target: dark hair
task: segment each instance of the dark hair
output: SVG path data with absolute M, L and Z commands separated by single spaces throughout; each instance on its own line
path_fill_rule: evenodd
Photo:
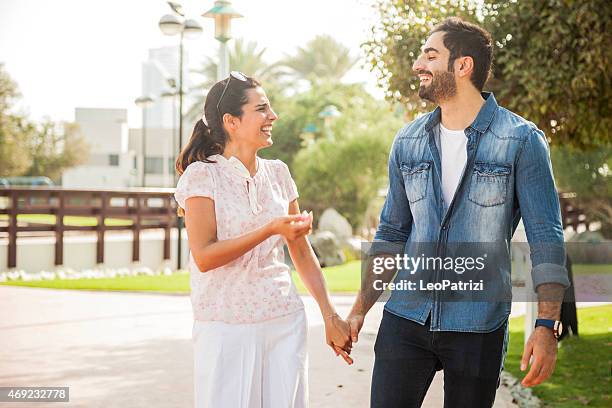
M 196 161 L 212 162 L 206 159 L 212 155 L 222 153 L 227 142 L 228 136 L 223 126 L 222 119 L 224 114 L 228 113 L 236 117 L 241 117 L 243 113 L 242 106 L 249 101 L 245 91 L 262 85 L 256 80 L 247 76 L 247 81 L 242 81 L 232 78 L 217 111 L 217 104 L 229 78 L 215 83 L 207 94 L 204 109 L 207 124 L 200 118 L 195 124 L 190 140 L 180 153 L 175 164 L 176 170 L 180 176 L 190 163 Z
M 444 32 L 443 42 L 445 46 L 450 52 L 448 69 L 452 72 L 454 62 L 458 57 L 469 56 L 474 60 L 474 69 L 470 79 L 474 86 L 481 92 L 490 74 L 491 70 L 493 51 L 491 34 L 484 29 L 472 23 L 464 21 L 456 17 L 451 17 L 446 19 L 436 26 L 434 28 L 430 34 L 438 32 Z
M 175 164 L 175 168 L 179 175 L 183 174 L 188 165 L 196 161 L 213 162 L 207 159 L 211 155 L 222 153 L 228 140 L 228 135 L 224 129 L 222 121 L 223 115 L 227 113 L 236 117 L 241 117 L 243 113 L 242 107 L 248 102 L 247 90 L 261 86 L 260 82 L 253 78 L 249 77 L 244 81 L 229 77 L 216 83 L 215 83 L 207 94 L 204 109 L 204 114 L 207 124 L 201 119 L 196 122 L 189 141 L 180 153 Z M 217 111 L 217 104 L 225 88 L 226 82 L 232 80 L 228 86 Z M 185 215 L 180 206 L 177 212 L 179 216 Z

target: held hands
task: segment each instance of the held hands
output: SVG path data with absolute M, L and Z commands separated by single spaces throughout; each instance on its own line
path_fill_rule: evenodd
M 350 330 L 351 340 L 354 344 L 358 342 L 358 337 L 359 333 L 363 326 L 365 317 L 363 314 L 360 314 L 351 312 L 347 318 L 347 322 L 349 326 Z
M 348 365 L 353 364 L 353 359 L 349 356 L 352 348 L 352 343 L 350 335 L 350 328 L 347 322 L 340 318 L 338 314 L 335 313 L 325 317 L 325 324 L 326 342 L 334 351 L 337 356 L 341 355 Z
M 535 386 L 542 383 L 550 377 L 555 369 L 557 354 L 557 341 L 550 329 L 543 327 L 536 327 L 525 345 L 520 367 L 521 371 L 525 371 L 528 366 L 530 358 L 533 356 L 530 369 L 522 381 L 522 385 L 528 387 Z
M 291 241 L 309 234 L 312 230 L 312 225 L 313 217 L 312 212 L 308 213 L 305 211 L 300 214 L 296 214 L 279 217 L 270 222 L 269 226 L 273 235 L 282 235 L 286 240 Z

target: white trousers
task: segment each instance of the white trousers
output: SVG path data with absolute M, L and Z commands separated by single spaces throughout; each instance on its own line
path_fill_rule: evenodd
M 232 324 L 210 321 L 194 321 L 193 332 L 194 356 L 194 395 L 196 408 L 304 408 L 308 406 L 308 395 L 307 322 L 304 309 L 292 314 L 258 323 L 248 324 Z

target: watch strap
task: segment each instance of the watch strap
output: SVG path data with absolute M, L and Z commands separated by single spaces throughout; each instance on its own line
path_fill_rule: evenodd
M 554 329 L 556 320 L 546 319 L 536 319 L 535 326 L 536 327 L 543 326 L 552 329 Z

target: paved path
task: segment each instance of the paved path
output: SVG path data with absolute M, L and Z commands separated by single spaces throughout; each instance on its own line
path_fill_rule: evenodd
M 0 286 L 0 386 L 69 386 L 71 403 L 67 404 L 35 404 L 35 407 L 131 407 L 192 407 L 192 389 L 191 311 L 188 296 L 178 296 L 98 292 L 68 291 Z M 312 298 L 304 297 L 309 320 L 310 390 L 311 407 L 369 407 L 369 389 L 373 359 L 373 345 L 383 306 L 378 304 L 368 316 L 359 342 L 352 353 L 357 363 L 350 367 L 333 354 L 325 344 L 321 318 Z M 442 407 L 442 376 L 437 375 L 428 394 L 424 407 Z M 513 407 L 508 391 L 500 387 L 495 408 Z M 352 297 L 338 296 L 333 299 L 340 313 L 345 316 L 352 302 Z M 0 407 L 26 408 L 26 404 L 0 403 Z

